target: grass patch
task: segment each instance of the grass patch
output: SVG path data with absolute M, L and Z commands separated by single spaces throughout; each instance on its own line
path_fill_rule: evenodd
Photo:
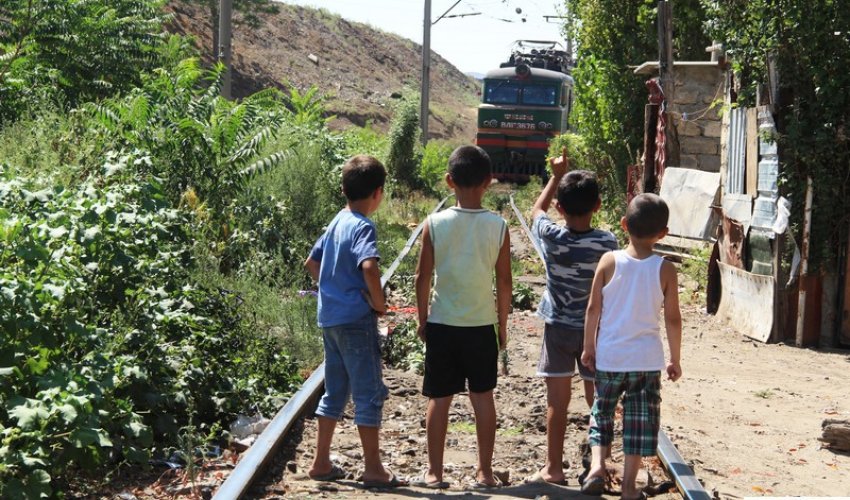
M 456 422 L 449 424 L 448 429 L 449 432 L 454 432 L 470 434 L 476 434 L 476 426 L 474 422 L 462 421 L 460 422 Z
M 497 434 L 502 437 L 510 437 L 521 436 L 524 432 L 524 428 L 517 426 L 513 426 L 515 427 L 511 427 L 504 429 L 498 429 Z
M 763 389 L 765 390 L 761 390 L 753 392 L 753 395 L 759 398 L 766 399 L 767 399 L 771 398 L 774 394 L 771 390 L 767 389 Z

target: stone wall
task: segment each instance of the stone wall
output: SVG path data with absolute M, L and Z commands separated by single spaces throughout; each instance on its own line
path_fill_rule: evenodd
M 695 64 L 690 65 L 686 62 L 677 62 L 674 67 L 676 88 L 673 109 L 674 124 L 678 134 L 680 149 L 680 167 L 712 172 L 720 172 L 721 156 L 720 142 L 722 125 L 720 112 L 722 105 L 711 107 L 714 102 L 723 99 L 724 73 L 718 65 Z

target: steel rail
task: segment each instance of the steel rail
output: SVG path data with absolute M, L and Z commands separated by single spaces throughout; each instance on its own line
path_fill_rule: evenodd
M 293 425 L 324 387 L 324 361 L 313 372 L 300 388 L 278 412 L 266 428 L 259 436 L 255 442 L 244 454 L 232 472 L 215 493 L 213 500 L 231 500 L 241 498 L 255 480 L 263 471 Z M 410 251 L 424 228 L 424 219 L 413 232 L 400 253 L 383 274 L 381 278 L 381 286 L 385 287 L 398 267 L 401 261 Z M 452 194 L 442 199 L 431 212 L 432 214 L 440 210 Z
M 712 500 L 710 496 L 696 477 L 691 467 L 687 465 L 672 442 L 663 430 L 659 430 L 659 443 L 657 449 L 657 455 L 666 469 L 673 478 L 676 485 L 683 497 L 688 500 Z M 517 207 L 512 194 L 510 194 L 510 203 L 514 213 L 537 251 L 540 258 L 545 262 L 542 250 L 532 234 L 521 212 Z

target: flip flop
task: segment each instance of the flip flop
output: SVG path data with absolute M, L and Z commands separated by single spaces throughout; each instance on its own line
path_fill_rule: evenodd
M 633 499 L 627 499 L 630 500 L 647 500 L 647 495 L 644 491 L 640 491 L 639 495 Z M 626 497 L 621 496 L 621 500 L 628 500 L 624 498 Z
M 566 479 L 559 481 L 548 481 L 543 478 L 539 471 L 525 479 L 524 478 L 524 483 L 531 484 L 550 484 L 562 486 L 568 485 Z
M 492 485 L 475 480 L 469 483 L 465 489 L 476 491 L 486 491 L 501 488 L 502 484 L 498 482 Z
M 604 477 L 598 476 L 595 476 L 584 479 L 586 480 L 581 483 L 581 493 L 587 495 L 596 496 L 600 496 L 604 493 L 605 481 Z
M 377 488 L 395 488 L 409 485 L 409 482 L 406 480 L 400 479 L 393 473 L 391 473 L 391 479 L 388 481 L 375 481 L 363 480 L 363 486 L 368 489 Z
M 424 475 L 411 480 L 410 485 L 414 487 L 424 488 L 429 489 L 448 489 L 450 485 L 445 481 L 427 481 L 424 476 Z
M 333 464 L 331 469 L 328 473 L 313 476 L 309 476 L 311 480 L 317 481 L 321 481 L 325 482 L 329 481 L 333 481 L 346 478 L 347 476 L 347 472 L 336 464 Z

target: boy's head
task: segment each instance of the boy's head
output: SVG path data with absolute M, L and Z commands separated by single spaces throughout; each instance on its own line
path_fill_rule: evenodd
M 624 218 L 625 228 L 631 237 L 642 239 L 651 238 L 662 236 L 666 233 L 669 216 L 669 209 L 666 203 L 660 196 L 650 193 L 644 193 L 635 197 L 630 203 L 628 207 Z
M 570 172 L 562 178 L 558 186 L 556 196 L 559 205 L 566 215 L 579 216 L 590 214 L 599 208 L 600 203 L 598 182 L 595 174 L 585 170 L 577 170 Z
M 484 150 L 476 146 L 469 145 L 456 148 L 451 155 L 448 161 L 448 174 L 455 185 L 461 188 L 468 188 L 480 186 L 491 179 L 491 164 L 489 156 Z
M 382 163 L 374 157 L 366 155 L 356 155 L 347 160 L 343 167 L 342 174 L 342 189 L 346 199 L 350 202 L 366 199 L 373 195 L 376 190 L 384 186 L 386 177 L 386 171 Z

